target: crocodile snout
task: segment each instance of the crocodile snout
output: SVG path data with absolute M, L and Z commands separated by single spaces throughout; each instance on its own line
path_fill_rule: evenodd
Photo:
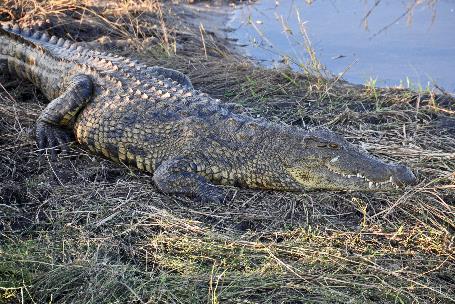
M 417 179 L 411 170 L 411 169 L 404 165 L 403 165 L 398 164 L 394 166 L 393 171 L 393 176 L 392 174 L 393 181 L 397 186 L 403 187 L 407 185 L 414 185 L 417 183 Z

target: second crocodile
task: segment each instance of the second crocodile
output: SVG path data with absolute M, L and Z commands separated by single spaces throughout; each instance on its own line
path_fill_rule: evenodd
M 415 183 L 416 179 L 410 169 L 403 165 L 385 162 L 364 152 L 335 133 L 325 130 L 307 130 L 235 113 L 219 101 L 193 88 L 190 80 L 180 72 L 160 67 L 150 67 L 120 56 L 98 52 L 79 47 L 67 40 L 10 24 L 2 24 L 0 31 L 0 64 L 9 72 L 34 83 L 51 101 L 39 116 L 36 133 L 39 148 L 44 149 L 66 144 L 70 139 L 67 130 L 72 130 L 78 143 L 86 147 L 93 152 L 151 173 L 158 188 L 165 193 L 176 193 L 199 197 L 204 200 L 218 200 L 223 196 L 219 184 L 253 188 L 289 191 L 302 191 L 316 189 L 366 191 L 391 189 Z

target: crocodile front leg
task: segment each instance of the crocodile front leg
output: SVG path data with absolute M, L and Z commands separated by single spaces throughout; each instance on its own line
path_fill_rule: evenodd
M 72 119 L 78 112 L 89 100 L 92 94 L 93 86 L 91 79 L 85 75 L 76 75 L 68 82 L 64 93 L 49 103 L 37 120 L 36 135 L 38 146 L 41 149 L 51 148 L 59 145 L 64 147 L 70 140 L 70 137 L 66 129 Z M 52 148 L 51 153 L 55 156 L 55 150 Z
M 204 202 L 211 202 L 220 203 L 223 198 L 223 193 L 222 189 L 208 182 L 206 178 L 196 173 L 197 167 L 193 161 L 185 158 L 178 158 L 163 162 L 156 170 L 153 177 L 155 183 L 159 189 L 163 192 L 171 194 L 181 194 L 197 198 Z

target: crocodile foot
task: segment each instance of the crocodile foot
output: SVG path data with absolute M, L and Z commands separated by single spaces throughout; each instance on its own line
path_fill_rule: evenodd
M 218 204 L 222 203 L 224 199 L 224 193 L 222 189 L 214 185 L 210 184 L 206 184 L 205 187 L 204 187 L 194 194 L 195 197 L 205 204 L 211 203 Z
M 36 129 L 36 137 L 38 148 L 44 151 L 48 149 L 51 153 L 51 155 L 54 159 L 58 150 L 63 151 L 68 151 L 68 143 L 72 141 L 71 137 L 67 131 L 56 126 L 42 121 L 38 121 Z
M 222 189 L 208 182 L 206 178 L 190 170 L 192 166 L 191 161 L 183 158 L 175 159 L 166 161 L 158 167 L 154 174 L 153 178 L 156 185 L 162 192 L 170 194 L 181 194 L 195 198 L 205 203 L 215 203 L 217 204 L 222 202 L 224 198 L 224 193 Z

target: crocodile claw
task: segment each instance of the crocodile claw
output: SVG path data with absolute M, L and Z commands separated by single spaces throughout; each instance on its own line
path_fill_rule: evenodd
M 39 150 L 45 150 L 49 149 L 51 153 L 52 158 L 55 158 L 57 151 L 57 147 L 58 150 L 68 152 L 68 143 L 71 142 L 71 138 L 66 130 L 64 130 L 58 127 L 45 122 L 38 122 L 36 129 L 36 138 Z
M 222 189 L 214 185 L 208 184 L 203 187 L 205 188 L 201 191 L 197 193 L 196 192 L 196 197 L 203 203 L 209 203 L 220 204 L 223 202 L 224 198 L 224 193 Z

